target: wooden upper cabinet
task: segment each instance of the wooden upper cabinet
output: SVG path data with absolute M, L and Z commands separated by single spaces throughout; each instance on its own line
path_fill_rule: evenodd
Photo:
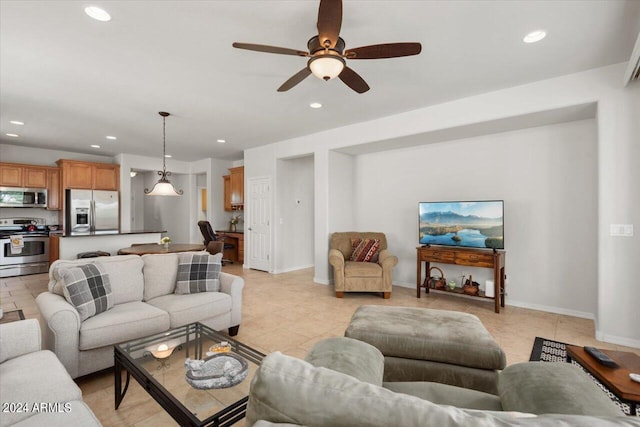
M 230 168 L 230 177 L 231 199 L 231 206 L 241 209 L 244 203 L 244 166 L 239 167 Z
M 115 164 L 105 164 L 95 163 L 93 171 L 93 189 L 102 190 L 119 190 L 119 165 Z
M 119 165 L 115 164 L 96 163 L 71 160 L 59 160 L 58 163 L 62 171 L 62 180 L 64 189 L 85 189 L 108 190 L 119 190 Z
M 25 167 L 23 170 L 23 186 L 29 188 L 47 188 L 47 168 L 43 167 Z
M 19 165 L 9 164 L 0 164 L 0 186 L 18 187 L 22 187 L 22 177 L 23 167 Z
M 92 169 L 91 163 L 83 162 L 60 160 L 58 163 L 62 170 L 63 184 L 63 188 L 82 189 L 92 189 L 93 184 Z
M 47 172 L 48 168 L 46 167 L 9 163 L 2 163 L 0 166 L 0 186 L 2 186 L 43 189 L 47 187 Z
M 49 168 L 47 171 L 47 210 L 62 210 L 61 189 L 61 173 L 59 168 Z
M 231 190 L 230 175 L 227 175 L 223 176 L 223 182 L 224 204 L 224 210 L 227 211 L 232 211 L 231 196 Z

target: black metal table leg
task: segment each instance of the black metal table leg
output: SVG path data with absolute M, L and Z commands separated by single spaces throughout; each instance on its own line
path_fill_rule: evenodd
M 125 395 L 128 389 L 130 381 L 130 374 L 128 370 L 126 372 L 126 380 L 125 385 L 123 390 L 122 387 L 122 366 L 116 354 L 114 358 L 114 382 L 115 404 L 115 409 L 117 410 Z

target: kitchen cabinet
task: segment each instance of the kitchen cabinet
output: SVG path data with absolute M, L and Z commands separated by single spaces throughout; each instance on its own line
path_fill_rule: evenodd
M 237 209 L 242 210 L 244 203 L 244 166 L 239 167 L 230 168 L 230 194 L 232 209 Z
M 115 164 L 86 162 L 80 161 L 62 159 L 57 162 L 62 171 L 62 183 L 63 189 L 83 189 L 106 190 L 119 191 L 119 165 Z
M 23 168 L 23 186 L 27 188 L 47 188 L 47 168 L 43 167 L 35 167 L 27 166 Z
M 231 196 L 231 188 L 230 177 L 229 175 L 225 175 L 224 177 L 223 175 L 223 183 L 224 205 L 224 210 L 227 211 L 232 211 Z
M 62 171 L 62 184 L 64 189 L 68 188 L 79 189 L 92 189 L 93 182 L 92 175 L 92 167 L 90 163 L 63 160 L 59 160 L 58 163 Z
M 34 188 L 39 189 L 47 187 L 47 167 L 25 165 L 21 164 L 5 163 L 0 165 L 0 186 L 13 187 Z
M 119 190 L 119 165 L 115 164 L 107 164 L 95 163 L 93 166 L 93 189 L 100 190 Z
M 0 164 L 0 186 L 17 187 L 22 187 L 22 173 L 23 169 L 20 165 L 8 164 Z
M 61 193 L 61 174 L 59 168 L 48 168 L 47 173 L 47 210 L 61 210 L 62 206 Z

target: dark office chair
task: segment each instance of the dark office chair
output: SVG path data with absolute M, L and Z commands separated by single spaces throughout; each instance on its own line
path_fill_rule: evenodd
M 218 242 L 223 242 L 222 250 L 229 249 L 233 249 L 236 247 L 233 244 L 224 242 L 224 238 L 215 233 L 211 226 L 210 221 L 198 221 L 198 225 L 204 239 L 204 244 L 208 251 L 213 254 L 220 252 L 221 250 Z M 234 263 L 231 260 L 223 258 L 222 260 L 223 264 L 226 263 Z

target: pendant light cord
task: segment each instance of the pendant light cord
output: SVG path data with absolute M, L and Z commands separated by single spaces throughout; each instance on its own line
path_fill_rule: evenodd
M 166 175 L 166 116 L 163 116 L 163 171 L 165 177 Z

